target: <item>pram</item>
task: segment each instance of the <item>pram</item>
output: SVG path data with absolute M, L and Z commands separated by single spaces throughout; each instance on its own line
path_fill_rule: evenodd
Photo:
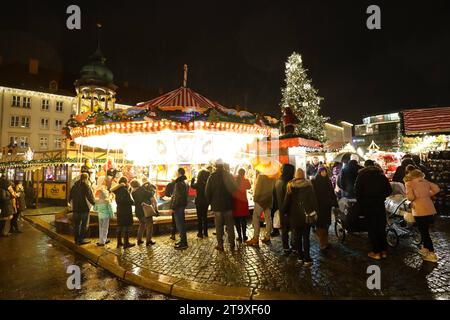
M 334 212 L 335 220 L 334 226 L 335 234 L 338 239 L 341 243 L 345 243 L 346 235 L 349 233 L 364 232 L 368 232 L 366 217 L 362 214 L 356 199 L 342 198 L 339 202 L 339 208 L 336 208 Z M 386 238 L 387 242 L 390 247 L 396 247 L 399 242 L 399 238 L 397 233 L 395 229 L 389 224 L 387 224 L 386 233 Z
M 385 205 L 388 216 L 388 224 L 391 228 L 395 229 L 400 238 L 411 237 L 413 244 L 419 246 L 422 242 L 421 236 L 418 230 L 415 226 L 415 223 L 410 223 L 404 220 L 404 216 L 406 212 L 411 212 L 411 207 L 410 202 L 404 195 L 400 194 L 395 194 L 397 195 L 392 195 L 386 199 Z

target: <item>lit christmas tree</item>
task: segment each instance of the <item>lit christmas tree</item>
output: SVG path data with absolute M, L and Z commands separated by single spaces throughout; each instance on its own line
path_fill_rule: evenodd
M 317 90 L 312 86 L 311 81 L 307 76 L 306 72 L 307 70 L 303 68 L 301 55 L 294 52 L 288 59 L 285 72 L 286 76 L 286 87 L 282 89 L 282 97 L 281 106 L 283 115 L 284 108 L 290 108 L 299 121 L 295 125 L 294 133 L 312 138 L 324 142 L 326 139 L 325 135 L 324 124 L 329 119 L 320 115 L 320 103 L 323 99 L 318 94 Z

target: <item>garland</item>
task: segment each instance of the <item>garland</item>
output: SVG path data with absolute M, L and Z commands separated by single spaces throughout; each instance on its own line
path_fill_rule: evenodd
M 79 159 L 73 158 L 67 158 L 65 159 L 48 159 L 34 160 L 26 161 L 28 160 L 18 161 L 9 161 L 0 163 L 0 168 L 17 168 L 42 167 L 56 165 L 64 165 L 66 164 L 71 165 L 75 164 L 80 163 Z M 106 163 L 108 159 L 98 159 L 93 162 L 93 165 L 101 165 Z M 133 162 L 128 160 L 124 160 L 126 164 L 133 164 Z M 83 163 L 89 158 L 82 158 L 81 163 Z

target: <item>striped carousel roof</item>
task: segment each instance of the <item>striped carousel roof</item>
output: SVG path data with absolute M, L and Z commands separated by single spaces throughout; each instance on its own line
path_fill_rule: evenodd
M 214 102 L 189 88 L 185 87 L 181 87 L 177 89 L 163 95 L 143 103 L 142 103 L 137 106 L 144 108 L 153 108 L 158 107 L 162 108 L 167 107 L 179 107 L 191 109 L 207 109 L 214 108 L 212 109 L 224 108 L 219 103 Z

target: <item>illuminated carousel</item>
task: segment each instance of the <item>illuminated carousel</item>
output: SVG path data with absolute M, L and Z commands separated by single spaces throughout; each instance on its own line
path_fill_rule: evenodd
M 92 94 L 80 95 L 80 104 L 79 113 L 68 121 L 66 130 L 71 139 L 84 150 L 101 149 L 111 158 L 120 153 L 122 161 L 126 161 L 132 169 L 132 176 L 138 178 L 145 176 L 155 184 L 162 187 L 173 178 L 178 167 L 183 166 L 187 171 L 188 178 L 193 177 L 198 170 L 219 159 L 229 164 L 232 171 L 241 167 L 251 168 L 257 158 L 268 151 L 258 149 L 258 143 L 278 137 L 278 120 L 272 117 L 258 115 L 245 111 L 227 108 L 186 87 L 187 69 L 185 65 L 185 79 L 182 87 L 131 108 L 108 110 L 107 105 L 99 103 L 97 97 L 92 104 Z

